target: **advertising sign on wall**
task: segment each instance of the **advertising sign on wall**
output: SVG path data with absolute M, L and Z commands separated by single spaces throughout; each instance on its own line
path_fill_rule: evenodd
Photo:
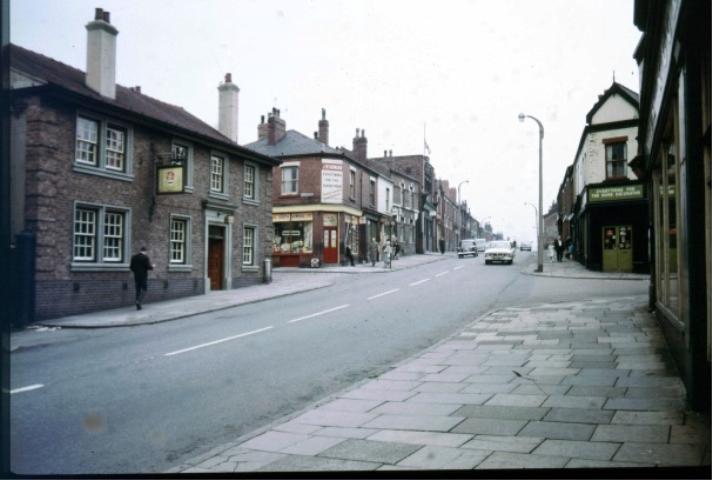
M 635 185 L 631 185 L 612 187 L 607 187 L 589 188 L 588 195 L 588 199 L 590 203 L 624 200 L 639 199 L 643 199 L 643 187 L 640 183 Z
M 322 159 L 321 184 L 321 203 L 343 203 L 343 168 L 341 160 L 332 160 Z
M 172 194 L 183 193 L 184 182 L 183 181 L 183 172 L 184 170 L 182 166 L 159 166 L 157 172 L 158 190 L 157 194 Z

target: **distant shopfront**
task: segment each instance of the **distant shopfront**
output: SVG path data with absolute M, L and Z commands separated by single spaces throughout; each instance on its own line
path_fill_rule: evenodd
M 628 272 L 649 273 L 648 240 L 648 206 L 644 186 L 639 182 L 617 185 L 603 184 L 589 185 L 585 191 L 575 233 L 581 262 L 589 269 L 610 272 Z
M 359 256 L 360 250 L 360 226 L 363 216 L 359 210 L 343 206 L 337 207 L 326 205 L 313 205 L 306 207 L 289 206 L 273 208 L 273 221 L 274 229 L 272 258 L 274 266 L 313 268 L 326 264 L 337 264 L 346 260 L 346 247 L 349 247 L 356 260 Z

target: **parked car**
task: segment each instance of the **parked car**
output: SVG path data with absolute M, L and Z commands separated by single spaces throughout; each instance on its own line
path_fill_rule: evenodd
M 482 253 L 486 250 L 487 240 L 483 238 L 477 238 L 479 239 L 475 239 L 475 245 L 476 243 L 478 253 L 482 252 Z
M 526 242 L 522 242 L 520 245 L 520 251 L 530 251 L 532 250 L 532 246 L 531 243 Z
M 493 241 L 488 244 L 484 254 L 485 258 L 485 264 L 490 264 L 494 262 L 498 262 L 512 264 L 515 253 L 515 249 L 513 249 L 508 241 Z
M 474 239 L 466 239 L 461 241 L 457 249 L 458 258 L 462 258 L 468 255 L 475 257 L 479 256 L 478 255 L 478 250 Z

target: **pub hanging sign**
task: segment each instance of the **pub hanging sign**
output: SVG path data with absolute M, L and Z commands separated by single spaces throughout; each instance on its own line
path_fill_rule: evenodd
M 157 167 L 157 194 L 178 194 L 184 192 L 184 167 L 181 165 L 169 165 L 167 166 L 161 166 Z

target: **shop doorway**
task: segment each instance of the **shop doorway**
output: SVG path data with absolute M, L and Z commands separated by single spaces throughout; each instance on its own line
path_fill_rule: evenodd
M 324 230 L 323 255 L 323 264 L 334 264 L 338 263 L 338 245 L 337 228 L 333 227 L 325 227 Z
M 606 226 L 602 228 L 603 242 L 603 247 L 602 260 L 604 272 L 632 272 L 633 268 L 632 230 L 632 226 L 627 225 L 621 226 Z
M 223 289 L 225 242 L 225 228 L 221 226 L 210 225 L 208 235 L 208 275 L 210 282 L 210 290 L 219 290 Z

